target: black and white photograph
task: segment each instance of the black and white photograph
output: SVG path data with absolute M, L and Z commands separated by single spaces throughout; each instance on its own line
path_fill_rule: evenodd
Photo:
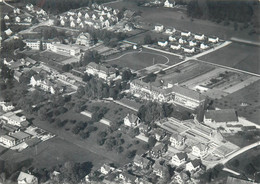
M 260 0 L 0 0 L 0 176 L 0 184 L 260 184 Z

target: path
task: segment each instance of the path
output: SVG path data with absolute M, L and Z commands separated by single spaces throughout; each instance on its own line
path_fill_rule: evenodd
M 242 43 L 256 46 L 260 46 L 260 43 L 259 42 L 251 41 L 247 40 L 234 37 L 231 37 L 231 39 L 232 41 Z

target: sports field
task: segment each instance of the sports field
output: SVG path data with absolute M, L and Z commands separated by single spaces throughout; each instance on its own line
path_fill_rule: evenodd
M 205 61 L 222 65 L 232 67 L 254 73 L 260 74 L 260 67 L 259 63 L 260 57 L 259 52 L 260 54 L 260 48 L 258 47 L 237 43 L 233 43 L 229 45 L 209 54 L 203 56 L 198 59 L 200 59 Z
M 112 65 L 116 65 L 120 67 L 127 67 L 133 70 L 140 70 L 147 67 L 157 64 L 171 65 L 177 63 L 181 61 L 177 56 L 170 55 L 153 51 L 148 50 L 150 49 L 142 49 L 142 51 L 129 51 L 127 52 L 114 55 L 106 59 L 105 62 L 106 62 Z

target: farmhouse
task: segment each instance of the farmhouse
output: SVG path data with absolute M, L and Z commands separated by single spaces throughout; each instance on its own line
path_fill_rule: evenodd
M 108 81 L 112 80 L 116 78 L 116 72 L 114 68 L 109 68 L 101 64 L 97 64 L 93 62 L 90 62 L 87 66 L 85 72 L 86 73 L 90 75 L 97 76 L 97 77 L 105 80 Z
M 124 119 L 124 124 L 127 126 L 131 127 L 135 127 L 139 125 L 141 121 L 139 117 L 133 114 L 127 114 L 127 115 Z
M 76 40 L 76 44 L 80 45 L 89 46 L 91 43 L 91 37 L 89 33 L 80 33 L 77 38 Z
M 171 162 L 173 165 L 179 166 L 185 163 L 186 162 L 188 157 L 186 153 L 184 152 L 180 152 L 176 154 L 172 157 Z
M 156 25 L 155 27 L 155 31 L 158 32 L 162 32 L 164 28 L 164 26 L 162 25 Z
M 212 127 L 217 128 L 221 126 L 233 125 L 237 125 L 238 121 L 238 119 L 236 111 L 233 109 L 222 109 L 220 110 L 207 110 L 204 115 L 204 123 Z
M 18 184 L 38 184 L 38 180 L 37 177 L 36 177 L 33 175 L 22 172 L 20 172 L 20 173 L 17 180 Z
M 140 80 L 137 79 L 130 82 L 130 88 L 129 92 L 138 97 L 145 99 L 154 101 L 171 103 L 175 103 L 188 108 L 190 109 L 194 109 L 204 104 L 207 97 L 203 95 L 196 91 L 191 90 L 187 88 L 176 85 L 171 85 L 171 87 L 167 88 L 162 88 L 154 86 L 151 85 Z

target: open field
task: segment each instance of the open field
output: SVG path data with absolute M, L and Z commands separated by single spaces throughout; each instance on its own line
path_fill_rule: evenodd
M 259 106 L 260 94 L 259 90 L 260 88 L 260 82 L 259 80 L 250 85 L 231 94 L 230 94 L 223 98 L 219 100 L 215 100 L 213 105 L 219 108 L 235 108 L 237 111 L 239 116 L 245 117 L 247 119 L 255 123 L 260 124 L 260 104 Z
M 112 65 L 114 64 L 121 67 L 127 67 L 133 70 L 140 70 L 155 64 L 162 64 L 171 65 L 177 63 L 181 61 L 178 57 L 166 54 L 163 54 L 155 51 L 151 51 L 148 49 L 142 49 L 142 51 L 130 51 L 123 53 L 117 54 L 107 58 L 106 62 Z
M 260 57 L 259 52 L 260 54 L 260 49 L 259 47 L 251 46 L 243 44 L 235 43 L 233 43 L 225 47 L 202 57 L 200 59 L 205 61 L 222 65 L 232 67 L 254 73 L 260 74 L 260 67 L 259 63 Z
M 169 27 L 175 27 L 176 29 L 185 31 L 186 30 L 190 31 L 194 33 L 202 33 L 206 35 L 213 36 L 214 35 L 226 40 L 233 36 L 242 38 L 247 39 L 255 40 L 259 40 L 259 37 L 255 36 L 249 36 L 248 34 L 249 30 L 239 31 L 234 31 L 233 25 L 225 26 L 221 24 L 217 24 L 206 20 L 202 20 L 194 19 L 191 22 L 191 18 L 186 16 L 186 13 L 177 9 L 173 9 L 160 7 L 161 8 L 149 7 L 138 7 L 134 2 L 130 1 L 123 1 L 114 3 L 109 6 L 120 9 L 126 7 L 137 12 L 140 10 L 142 12 L 141 16 L 143 22 L 148 22 L 152 24 L 159 23 Z

